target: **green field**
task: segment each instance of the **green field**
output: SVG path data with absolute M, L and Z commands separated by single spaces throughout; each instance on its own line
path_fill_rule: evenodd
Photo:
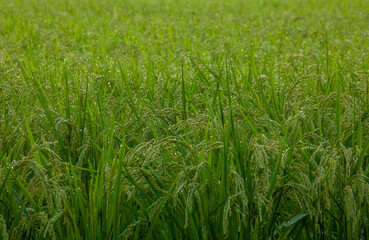
M 99 0 L 0 0 L 0 239 L 279 239 L 369 239 L 369 1 L 354 0 Z

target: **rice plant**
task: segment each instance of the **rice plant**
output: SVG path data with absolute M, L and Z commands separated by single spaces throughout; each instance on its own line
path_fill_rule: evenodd
M 0 239 L 369 239 L 369 161 L 369 87 L 368 82 L 369 2 L 356 0 L 302 1 L 204 0 L 177 1 L 171 0 L 130 0 L 0 1 Z

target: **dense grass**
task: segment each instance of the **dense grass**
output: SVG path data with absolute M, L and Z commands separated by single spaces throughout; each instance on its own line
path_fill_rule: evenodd
M 217 0 L 211 1 L 199 0 L 181 1 L 169 0 L 111 1 L 89 0 L 0 0 L 0 239 L 369 239 L 369 162 L 367 154 L 369 149 L 369 77 L 368 55 L 369 47 L 369 2 L 358 0 L 281 0 L 267 1 Z

